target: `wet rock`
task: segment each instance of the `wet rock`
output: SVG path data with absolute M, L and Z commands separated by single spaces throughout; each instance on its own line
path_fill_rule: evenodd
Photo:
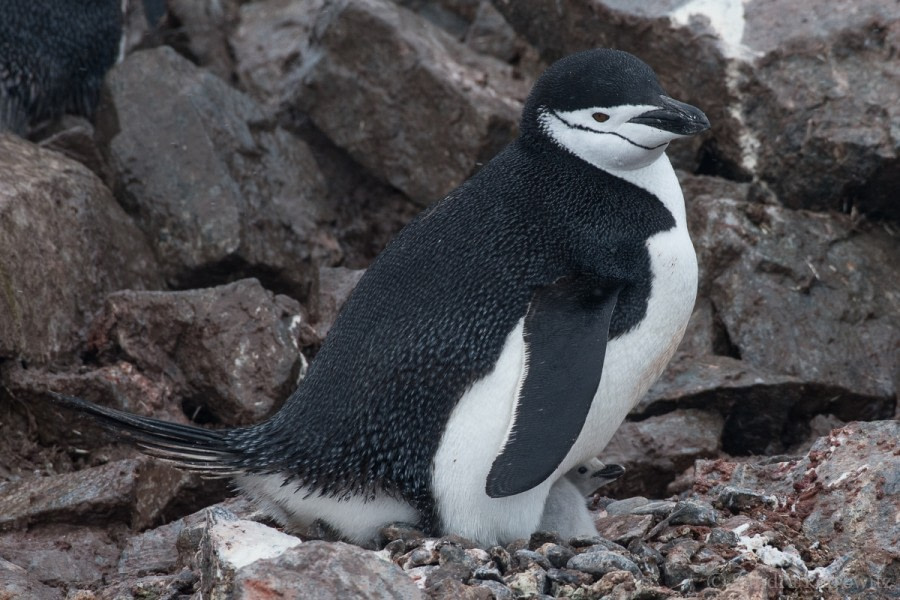
M 109 148 L 111 165 L 118 183 L 117 196 L 151 240 L 169 283 L 176 287 L 195 287 L 251 274 L 263 278 L 268 285 L 304 300 L 313 285 L 319 264 L 330 264 L 340 258 L 335 239 L 317 227 L 325 217 L 320 205 L 326 191 L 322 176 L 305 144 L 267 120 L 255 102 L 211 74 L 197 68 L 166 47 L 134 53 L 112 70 L 108 78 L 107 109 L 97 125 L 98 135 Z
M 240 569 L 234 579 L 233 598 L 308 598 L 309 590 L 315 590 L 317 598 L 324 600 L 354 598 L 375 600 L 387 597 L 405 600 L 416 600 L 424 598 L 422 591 L 417 588 L 415 583 L 398 567 L 377 557 L 375 553 L 341 542 L 310 541 L 288 550 L 274 558 L 259 560 Z
M 88 586 L 114 575 L 120 551 L 114 539 L 125 534 L 126 527 L 121 525 L 90 527 L 56 524 L 36 528 L 29 531 L 15 531 L 0 534 L 0 556 L 27 571 L 29 580 L 36 580 L 44 584 L 59 587 L 63 586 L 80 587 Z
M 578 570 L 599 577 L 616 570 L 622 570 L 630 572 L 636 577 L 640 577 L 640 571 L 633 561 L 619 554 L 608 551 L 592 551 L 576 555 L 567 564 L 568 569 Z
M 548 61 L 582 49 L 601 45 L 635 52 L 655 69 L 669 95 L 703 108 L 713 125 L 712 135 L 693 144 L 703 144 L 698 157 L 687 155 L 677 161 L 693 171 L 692 158 L 703 171 L 740 179 L 760 178 L 788 206 L 841 210 L 855 200 L 861 209 L 896 218 L 900 209 L 885 194 L 897 185 L 898 141 L 892 133 L 900 120 L 897 86 L 900 75 L 889 60 L 896 48 L 897 13 L 877 0 L 871 0 L 836 10 L 826 1 L 785 6 L 759 1 L 732 4 L 651 2 L 638 4 L 604 0 L 588 4 L 575 1 L 540 0 L 526 3 L 496 0 L 494 4 L 519 33 L 536 45 Z
M 629 421 L 622 424 L 605 449 L 603 455 L 604 461 L 624 465 L 627 474 L 605 487 L 603 492 L 613 495 L 631 495 L 638 493 L 659 497 L 665 495 L 666 485 L 679 473 L 693 464 L 695 460 L 718 455 L 725 420 L 718 413 L 695 409 L 680 409 L 639 421 Z
M 416 14 L 387 1 L 339 2 L 326 6 L 272 0 L 244 6 L 241 24 L 233 40 L 241 82 L 259 98 L 269 98 L 280 112 L 299 109 L 308 113 L 315 126 L 369 170 L 420 203 L 427 204 L 444 196 L 512 139 L 528 84 L 513 80 L 511 66 L 473 52 Z M 343 97 L 340 105 L 328 100 Z
M 200 552 L 201 588 L 205 596 L 219 597 L 238 587 L 237 578 L 241 569 L 262 560 L 277 557 L 301 543 L 300 539 L 280 532 L 275 529 L 256 522 L 240 519 L 233 513 L 221 507 L 213 507 L 207 510 L 205 528 Z
M 129 523 L 138 530 L 159 522 L 175 500 L 182 488 L 190 483 L 193 476 L 146 458 L 119 461 L 93 468 L 54 476 L 27 479 L 15 484 L 7 484 L 0 488 L 0 529 L 22 528 L 34 523 L 107 524 L 111 522 Z
M 98 307 L 104 293 L 124 288 L 151 289 L 161 286 L 157 265 L 143 236 L 95 175 L 81 165 L 55 152 L 44 150 L 10 135 L 0 135 L 0 226 L 3 233 L 0 242 L 0 289 L 0 358 L 20 358 L 39 363 L 58 358 L 78 347 L 80 329 Z
M 0 592 L 10 599 L 17 598 L 28 598 L 34 600 L 60 600 L 63 596 L 60 590 L 43 584 L 24 568 L 0 558 Z
M 174 396 L 182 399 L 182 407 L 190 418 L 202 410 L 201 419 L 230 424 L 257 422 L 269 414 L 295 387 L 302 363 L 297 337 L 301 317 L 298 302 L 282 295 L 274 295 L 263 288 L 258 281 L 249 279 L 218 287 L 180 292 L 120 292 L 110 295 L 91 328 L 90 347 L 100 357 L 120 357 L 133 364 L 144 374 L 169 382 Z

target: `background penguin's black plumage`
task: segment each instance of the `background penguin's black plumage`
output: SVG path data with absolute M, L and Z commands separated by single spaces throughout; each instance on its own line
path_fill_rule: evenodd
M 66 112 L 93 117 L 105 73 L 115 63 L 122 33 L 121 0 L 0 0 L 0 130 L 7 129 L 23 136 L 30 125 L 57 117 Z

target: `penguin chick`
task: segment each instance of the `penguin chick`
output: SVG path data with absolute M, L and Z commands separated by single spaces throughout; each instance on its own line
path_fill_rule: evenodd
M 617 464 L 606 465 L 595 457 L 585 463 L 574 468 L 552 486 L 545 505 L 539 528 L 540 530 L 557 532 L 561 538 L 566 540 L 579 536 L 593 536 L 598 534 L 592 516 L 587 509 L 587 498 L 599 488 L 617 479 L 625 472 L 624 468 Z
M 121 0 L 0 0 L 0 117 L 0 131 L 7 130 L 25 136 L 30 125 L 70 112 L 92 119 L 99 96 L 99 90 L 106 72 L 115 63 L 122 34 Z
M 605 464 L 597 458 L 593 458 L 568 472 L 565 476 L 572 482 L 585 498 L 592 496 L 599 488 L 613 482 L 625 473 L 625 468 L 617 464 Z
M 349 541 L 367 544 L 387 522 L 414 523 L 433 536 L 451 532 L 488 546 L 527 537 L 541 526 L 548 497 L 578 495 L 580 507 L 570 514 L 571 530 L 581 530 L 590 519 L 581 489 L 565 474 L 601 453 L 619 425 L 665 367 L 683 335 L 693 308 L 697 285 L 697 259 L 687 231 L 683 194 L 665 151 L 670 141 L 706 130 L 710 124 L 700 110 L 666 96 L 651 68 L 634 56 L 617 50 L 597 49 L 572 55 L 553 64 L 536 82 L 523 108 L 519 137 L 468 180 L 405 227 L 369 267 L 341 311 L 302 383 L 272 418 L 253 426 L 214 431 L 141 417 L 65 397 L 59 401 L 93 416 L 147 453 L 205 473 L 233 476 L 240 489 L 287 527 L 304 527 L 318 518 Z

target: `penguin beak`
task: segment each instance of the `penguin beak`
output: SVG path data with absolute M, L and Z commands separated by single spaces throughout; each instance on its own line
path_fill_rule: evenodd
M 590 476 L 593 478 L 598 478 L 610 481 L 613 481 L 625 473 L 625 468 L 617 464 L 608 464 L 602 469 L 595 472 Z
M 645 125 L 682 136 L 688 136 L 697 134 L 710 128 L 710 122 L 704 113 L 696 107 L 673 99 L 667 96 L 660 96 L 661 108 L 649 111 L 630 119 L 629 123 L 633 123 Z

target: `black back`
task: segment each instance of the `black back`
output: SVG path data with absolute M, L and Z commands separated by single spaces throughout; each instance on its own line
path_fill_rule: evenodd
M 0 129 L 7 127 L 18 133 L 24 133 L 28 123 L 58 116 L 67 111 L 89 117 L 93 116 L 104 75 L 114 63 L 118 52 L 122 29 L 121 0 L 0 0 Z
M 509 332 L 524 315 L 535 292 L 563 277 L 587 275 L 622 285 L 610 327 L 610 339 L 623 334 L 644 317 L 650 286 L 650 262 L 644 241 L 653 234 L 674 227 L 674 219 L 660 201 L 643 190 L 591 166 L 541 136 L 524 134 L 457 190 L 412 221 L 373 263 L 347 302 L 304 380 L 280 412 L 265 423 L 228 434 L 245 456 L 240 465 L 254 472 L 294 472 L 296 485 L 311 486 L 328 495 L 368 493 L 381 489 L 404 496 L 427 514 L 430 504 L 430 466 L 451 411 L 470 384 L 491 372 Z

